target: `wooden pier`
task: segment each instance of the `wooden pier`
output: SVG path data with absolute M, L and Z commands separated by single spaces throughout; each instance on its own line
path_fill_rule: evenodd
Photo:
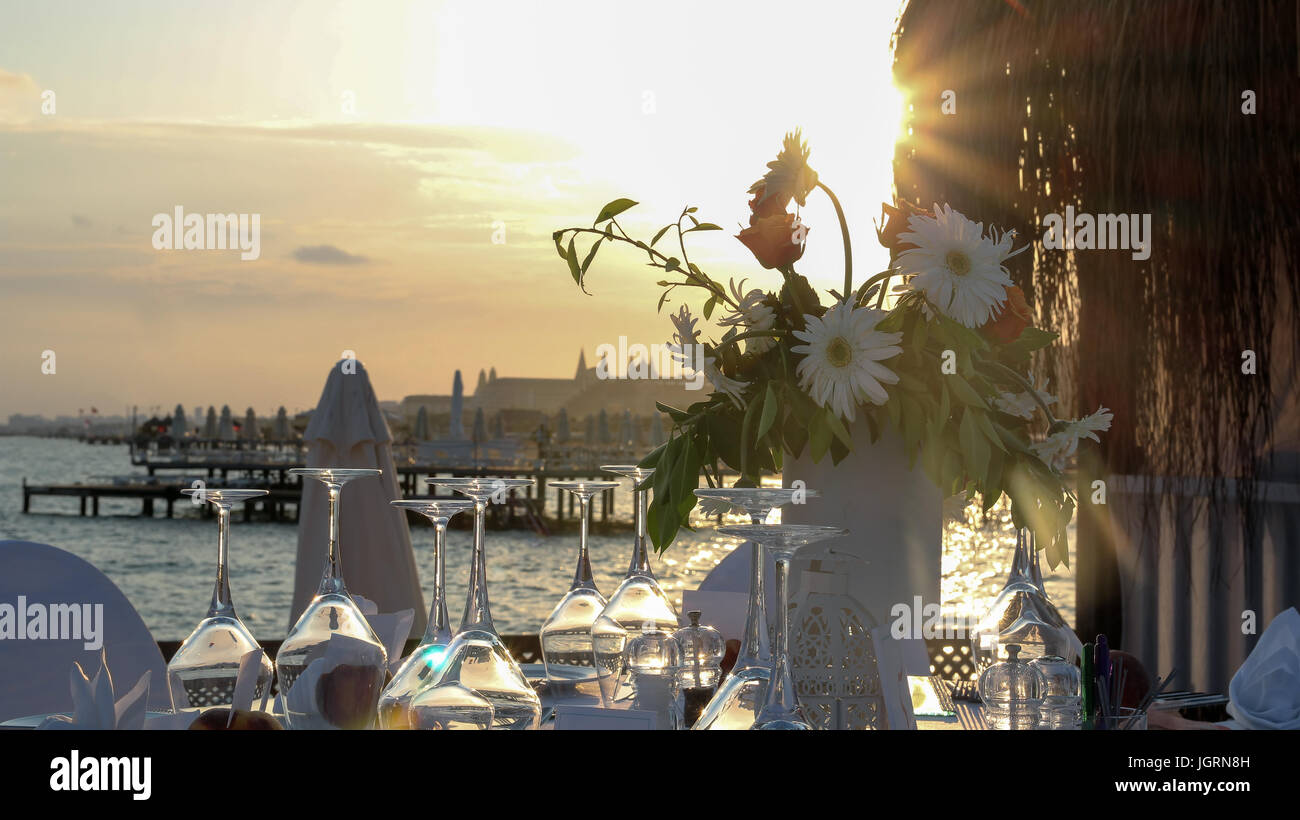
M 192 500 L 181 492 L 200 480 L 210 487 L 237 486 L 269 490 L 267 496 L 242 502 L 244 520 L 251 521 L 260 509 L 259 518 L 275 521 L 297 521 L 303 484 L 288 472 L 299 464 L 258 461 L 225 461 L 197 460 L 147 463 L 148 475 L 123 482 L 86 482 L 59 484 L 30 484 L 23 478 L 23 513 L 31 513 L 33 497 L 65 497 L 78 499 L 80 516 L 99 516 L 101 499 L 139 500 L 141 517 L 153 517 L 160 507 L 168 519 L 175 516 L 177 502 L 192 504 Z M 434 477 L 530 478 L 534 485 L 510 490 L 506 502 L 489 506 L 489 525 L 507 528 L 528 527 L 543 533 L 577 524 L 577 506 L 573 495 L 555 487 L 553 506 L 548 504 L 547 482 L 563 480 L 613 480 L 618 478 L 591 467 L 546 469 L 461 467 L 455 468 L 438 465 L 398 465 L 396 469 L 399 491 L 404 498 L 460 496 L 427 484 L 424 479 Z M 630 525 L 630 520 L 615 517 L 615 489 L 602 492 L 592 509 L 593 522 L 613 527 Z M 185 476 L 168 479 L 157 474 L 164 471 L 184 472 Z M 211 515 L 211 506 L 203 505 L 201 515 Z M 412 513 L 411 522 L 425 522 L 424 518 Z

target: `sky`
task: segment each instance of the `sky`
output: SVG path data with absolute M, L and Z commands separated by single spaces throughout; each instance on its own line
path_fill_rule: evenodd
M 666 313 L 656 315 L 661 275 L 628 248 L 603 247 L 588 277 L 589 297 L 577 289 L 550 239 L 556 228 L 589 224 L 604 203 L 621 196 L 641 202 L 619 221 L 646 239 L 689 204 L 726 231 L 697 234 L 690 257 L 716 279 L 775 290 L 780 275 L 761 269 L 734 236 L 748 217 L 746 191 L 774 157 L 786 131 L 801 127 L 813 151 L 809 162 L 842 200 L 853 235 L 858 281 L 885 266 L 872 224 L 891 195 L 890 161 L 903 105 L 890 80 L 890 37 L 898 9 L 893 0 L 874 2 L 492 2 L 81 2 L 0 0 L 0 422 L 11 413 L 72 414 L 95 405 L 104 414 L 226 404 L 265 415 L 314 407 L 329 368 L 348 350 L 364 362 L 380 399 L 449 391 L 457 368 L 471 388 L 479 370 L 495 367 L 500 376 L 565 377 L 600 344 L 664 342 L 672 332 Z M 259 258 L 242 261 L 238 250 L 155 250 L 153 219 L 181 207 L 185 213 L 257 214 L 261 227 Z M 816 193 L 802 212 L 810 245 L 798 269 L 821 288 L 839 287 L 843 257 L 834 210 Z

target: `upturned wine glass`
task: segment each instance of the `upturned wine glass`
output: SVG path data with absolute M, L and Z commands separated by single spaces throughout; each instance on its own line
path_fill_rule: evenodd
M 491 501 L 502 501 L 508 489 L 533 485 L 532 479 L 485 478 L 430 478 L 428 483 L 460 492 L 473 500 L 475 513 L 473 547 L 468 593 L 464 612 L 457 633 L 447 648 L 442 668 L 433 686 L 455 683 L 474 691 L 493 705 L 495 729 L 532 729 L 537 727 L 541 713 L 540 699 L 508 651 L 493 625 L 489 604 L 484 543 L 487 504 Z
M 681 625 L 671 602 L 658 583 L 650 567 L 647 532 L 648 480 L 653 474 L 653 469 L 630 465 L 604 465 L 601 470 L 631 478 L 634 486 L 634 525 L 635 533 L 631 563 L 625 577 L 592 626 L 593 655 L 602 701 L 607 706 L 632 695 L 626 668 L 625 649 L 630 636 L 638 635 L 647 621 L 670 633 Z
M 789 652 L 789 602 L 788 579 L 791 562 L 799 549 L 820 541 L 845 536 L 848 530 L 836 527 L 811 525 L 784 524 L 780 525 L 742 525 L 722 527 L 717 530 L 723 534 L 758 542 L 771 553 L 775 561 L 775 584 L 778 609 L 775 648 L 766 698 L 752 728 L 770 730 L 809 730 L 813 728 L 803 717 L 798 704 Z
M 380 469 L 331 468 L 294 468 L 290 474 L 321 481 L 327 487 L 329 528 L 327 558 L 318 591 L 287 635 L 277 655 L 276 666 L 288 729 L 365 729 L 374 723 L 377 702 L 387 670 L 387 654 L 383 645 L 348 592 L 343 581 L 339 536 L 339 501 L 343 485 L 353 480 L 381 475 Z M 306 692 L 298 688 L 304 683 L 311 687 Z
M 473 509 L 474 503 L 469 499 L 426 498 L 390 501 L 392 507 L 418 512 L 434 524 L 434 588 L 426 629 L 420 643 L 403 662 L 381 694 L 378 703 L 379 726 L 383 729 L 398 729 L 411 728 L 408 711 L 414 698 L 423 690 L 431 685 L 441 667 L 446 651 L 454 636 L 450 626 L 445 597 L 445 537 L 449 520 L 460 512 Z
M 748 729 L 752 727 L 765 700 L 772 667 L 772 656 L 766 607 L 767 597 L 764 577 L 767 562 L 761 544 L 751 540 L 751 570 L 748 608 L 745 629 L 737 659 L 730 673 L 692 727 L 699 730 L 720 729 Z M 817 491 L 792 488 L 733 488 L 703 488 L 695 490 L 696 497 L 727 503 L 746 512 L 750 517 L 752 525 L 763 525 L 774 508 L 817 496 Z
M 555 482 L 551 486 L 568 491 L 580 500 L 580 529 L 577 565 L 569 591 L 554 608 L 540 629 L 540 643 L 548 679 L 559 680 L 562 672 L 570 672 L 563 679 L 572 680 L 575 669 L 594 674 L 591 626 L 608 602 L 596 586 L 592 571 L 588 552 L 590 507 L 591 498 L 598 493 L 618 487 L 617 481 L 565 481 Z
M 181 490 L 199 503 L 206 501 L 217 507 L 218 527 L 217 572 L 210 605 L 206 615 L 181 645 L 167 666 L 169 680 L 179 680 L 190 707 L 230 706 L 241 660 L 246 653 L 259 648 L 258 643 L 236 613 L 230 590 L 228 564 L 230 513 L 235 503 L 267 495 L 267 489 L 204 489 Z M 264 653 L 254 693 L 255 702 L 269 688 L 275 671 Z

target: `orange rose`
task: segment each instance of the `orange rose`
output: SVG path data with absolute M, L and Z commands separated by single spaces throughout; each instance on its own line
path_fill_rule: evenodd
M 898 208 L 882 202 L 883 220 L 883 226 L 878 231 L 878 239 L 882 245 L 894 252 L 899 252 L 916 246 L 910 243 L 900 242 L 899 235 L 910 230 L 909 223 L 910 216 L 927 213 L 904 200 L 899 200 Z
M 1014 342 L 1021 334 L 1024 329 L 1032 324 L 1032 316 L 1022 290 L 1015 286 L 1007 286 L 1006 291 L 1006 301 L 998 314 L 981 328 L 985 335 L 992 340 L 1004 344 Z
M 804 243 L 794 241 L 796 215 L 786 213 L 779 213 L 762 217 L 755 214 L 751 221 L 751 227 L 745 229 L 736 237 L 749 248 L 761 265 L 767 269 L 781 268 L 792 264 L 801 258 L 804 251 Z M 808 229 L 801 226 L 801 239 Z
M 757 225 L 757 220 L 761 218 L 780 215 L 784 214 L 790 199 L 788 195 L 782 197 L 776 194 L 764 200 L 767 188 L 764 182 L 758 182 L 753 189 L 754 198 L 748 202 L 752 213 L 750 220 L 750 226 Z

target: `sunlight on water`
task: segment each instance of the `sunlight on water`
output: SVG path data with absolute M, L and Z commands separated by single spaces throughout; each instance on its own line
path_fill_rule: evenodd
M 177 506 L 177 519 L 139 518 L 139 501 L 103 501 L 99 518 L 78 516 L 74 498 L 38 498 L 32 503 L 36 514 L 22 515 L 20 483 L 69 483 L 93 475 L 111 476 L 131 473 L 126 446 L 87 446 L 74 441 L 0 437 L 0 539 L 15 538 L 51 544 L 80 555 L 107 574 L 133 602 L 157 639 L 178 640 L 185 637 L 207 610 L 214 573 L 216 526 L 185 503 Z M 487 550 L 492 613 L 500 633 L 534 633 L 569 586 L 576 556 L 576 534 L 566 532 L 549 538 L 519 530 L 489 532 Z M 287 629 L 298 531 L 294 523 L 244 523 L 236 517 L 232 529 L 231 581 L 236 607 L 257 638 L 280 639 Z M 1007 508 L 999 504 L 985 520 L 976 505 L 949 504 L 945 528 L 942 591 L 946 612 L 981 615 L 1004 582 L 1015 542 Z M 718 520 L 697 515 L 666 555 L 653 558 L 653 569 L 679 610 L 683 591 L 695 588 L 737 545 L 713 532 Z M 631 534 L 627 531 L 591 536 L 591 561 L 600 590 L 613 593 L 627 568 L 631 553 Z M 458 623 L 466 592 L 471 537 L 465 530 L 448 533 L 447 568 L 448 607 L 454 625 Z M 427 605 L 431 593 L 433 531 L 428 527 L 414 526 L 411 535 Z M 1063 567 L 1046 577 L 1048 592 L 1067 620 L 1073 621 L 1075 597 L 1071 571 Z M 616 494 L 615 516 L 630 520 L 631 502 L 627 480 Z M 727 514 L 722 524 L 748 523 L 747 515 Z M 766 486 L 779 486 L 779 478 L 765 480 Z M 779 511 L 769 521 L 780 522 Z

